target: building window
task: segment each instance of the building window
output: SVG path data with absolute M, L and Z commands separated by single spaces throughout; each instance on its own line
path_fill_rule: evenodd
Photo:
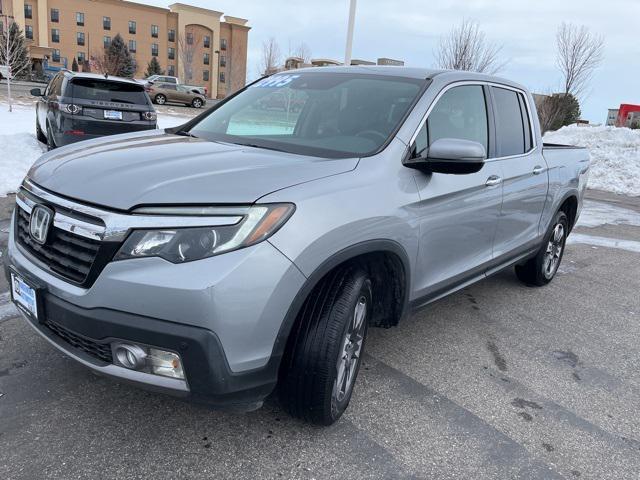
M 79 65 L 82 65 L 85 61 L 85 53 L 83 52 L 77 52 L 77 61 Z
M 221 38 L 220 41 L 220 49 L 222 50 L 226 50 L 227 48 L 227 40 L 225 38 Z
M 226 57 L 225 55 L 221 55 L 220 58 L 220 65 L 221 67 L 225 67 L 226 65 Z
M 203 61 L 204 65 L 209 65 L 210 63 L 210 54 L 208 53 L 204 53 L 204 56 Z
M 158 44 L 155 44 L 155 43 L 151 45 L 151 48 L 152 56 L 157 57 L 158 55 Z
M 204 36 L 203 44 L 204 48 L 210 48 L 210 36 Z
M 77 12 L 76 15 L 76 22 L 77 26 L 84 26 L 84 13 L 80 12 Z
M 28 4 L 25 4 L 24 7 L 24 15 L 26 19 L 32 19 L 32 5 Z
M 51 9 L 50 14 L 50 16 L 51 22 L 58 23 L 59 21 L 59 10 L 57 9 Z
M 173 60 L 175 59 L 175 48 L 171 47 L 168 47 L 168 59 Z
M 167 75 L 171 76 L 175 76 L 175 66 L 173 65 L 168 65 L 167 70 Z
M 225 83 L 225 72 L 220 72 L 219 76 L 220 82 L 221 83 Z
M 168 41 L 173 42 L 175 42 L 175 37 L 176 33 L 175 30 L 172 29 L 168 31 Z
M 104 36 L 103 39 L 103 44 L 104 48 L 108 48 L 111 44 L 111 37 L 109 36 Z
M 31 40 L 33 40 L 33 26 L 29 25 L 26 25 L 25 28 L 25 38 Z
M 209 76 L 209 72 L 208 70 L 204 70 L 203 73 L 203 81 L 204 81 L 208 82 L 210 77 Z
M 55 62 L 60 62 L 60 50 L 58 49 L 53 49 L 52 54 L 52 61 Z
M 85 46 L 85 36 L 84 32 L 77 32 L 77 45 Z
M 106 30 L 111 30 L 111 18 L 109 17 L 104 16 L 103 19 L 103 29 Z
M 131 53 L 135 53 L 137 50 L 137 44 L 136 40 L 129 40 L 128 44 L 128 48 Z
M 193 33 L 189 32 L 186 36 L 186 42 L 188 45 L 192 45 L 194 40 Z
M 136 34 L 137 26 L 136 22 L 134 21 L 130 21 L 129 20 L 128 25 L 129 34 Z
M 51 39 L 52 43 L 59 43 L 60 39 L 60 36 L 59 29 L 51 29 Z
M 158 38 L 159 33 L 159 29 L 157 25 L 151 25 L 151 36 L 154 38 Z

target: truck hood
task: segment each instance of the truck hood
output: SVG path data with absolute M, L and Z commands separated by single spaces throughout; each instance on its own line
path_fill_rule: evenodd
M 45 154 L 34 164 L 27 176 L 39 186 L 58 194 L 84 202 L 125 211 L 140 205 L 164 204 L 245 204 L 254 202 L 264 195 L 290 186 L 341 173 L 354 169 L 359 159 L 324 159 L 230 144 L 213 142 L 195 138 L 168 134 L 161 130 L 141 133 L 122 135 L 73 144 Z

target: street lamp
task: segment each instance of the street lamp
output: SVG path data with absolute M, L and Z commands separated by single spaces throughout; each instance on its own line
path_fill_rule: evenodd
M 354 29 L 356 6 L 356 0 L 350 0 L 350 4 L 348 26 L 347 32 L 346 45 L 344 65 L 350 65 L 351 61 L 352 53 L 353 33 Z

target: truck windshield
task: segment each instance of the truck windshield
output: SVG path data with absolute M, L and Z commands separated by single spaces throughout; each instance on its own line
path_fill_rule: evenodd
M 190 129 L 189 134 L 205 139 L 277 150 L 294 153 L 333 158 L 345 158 L 370 154 L 378 150 L 391 136 L 426 84 L 426 80 L 383 75 L 349 73 L 289 72 L 268 77 L 251 86 L 213 111 Z

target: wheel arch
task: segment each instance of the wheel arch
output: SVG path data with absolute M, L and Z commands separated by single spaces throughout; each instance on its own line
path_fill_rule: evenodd
M 374 303 L 374 313 L 372 321 L 372 326 L 390 327 L 396 325 L 408 310 L 411 272 L 409 258 L 404 248 L 398 243 L 392 240 L 381 240 L 364 241 L 343 249 L 334 254 L 319 265 L 307 279 L 294 298 L 280 327 L 272 353 L 272 359 L 277 359 L 278 364 L 284 354 L 290 334 L 299 316 L 299 312 L 307 299 L 314 289 L 325 276 L 337 268 L 353 263 L 361 265 L 369 270 L 374 286 L 374 295 L 383 284 L 382 280 L 392 281 L 392 288 L 388 289 L 393 298 L 393 305 L 387 310 L 385 305 Z M 386 272 L 395 274 L 391 279 L 383 277 Z M 373 263 L 366 262 L 374 259 Z

